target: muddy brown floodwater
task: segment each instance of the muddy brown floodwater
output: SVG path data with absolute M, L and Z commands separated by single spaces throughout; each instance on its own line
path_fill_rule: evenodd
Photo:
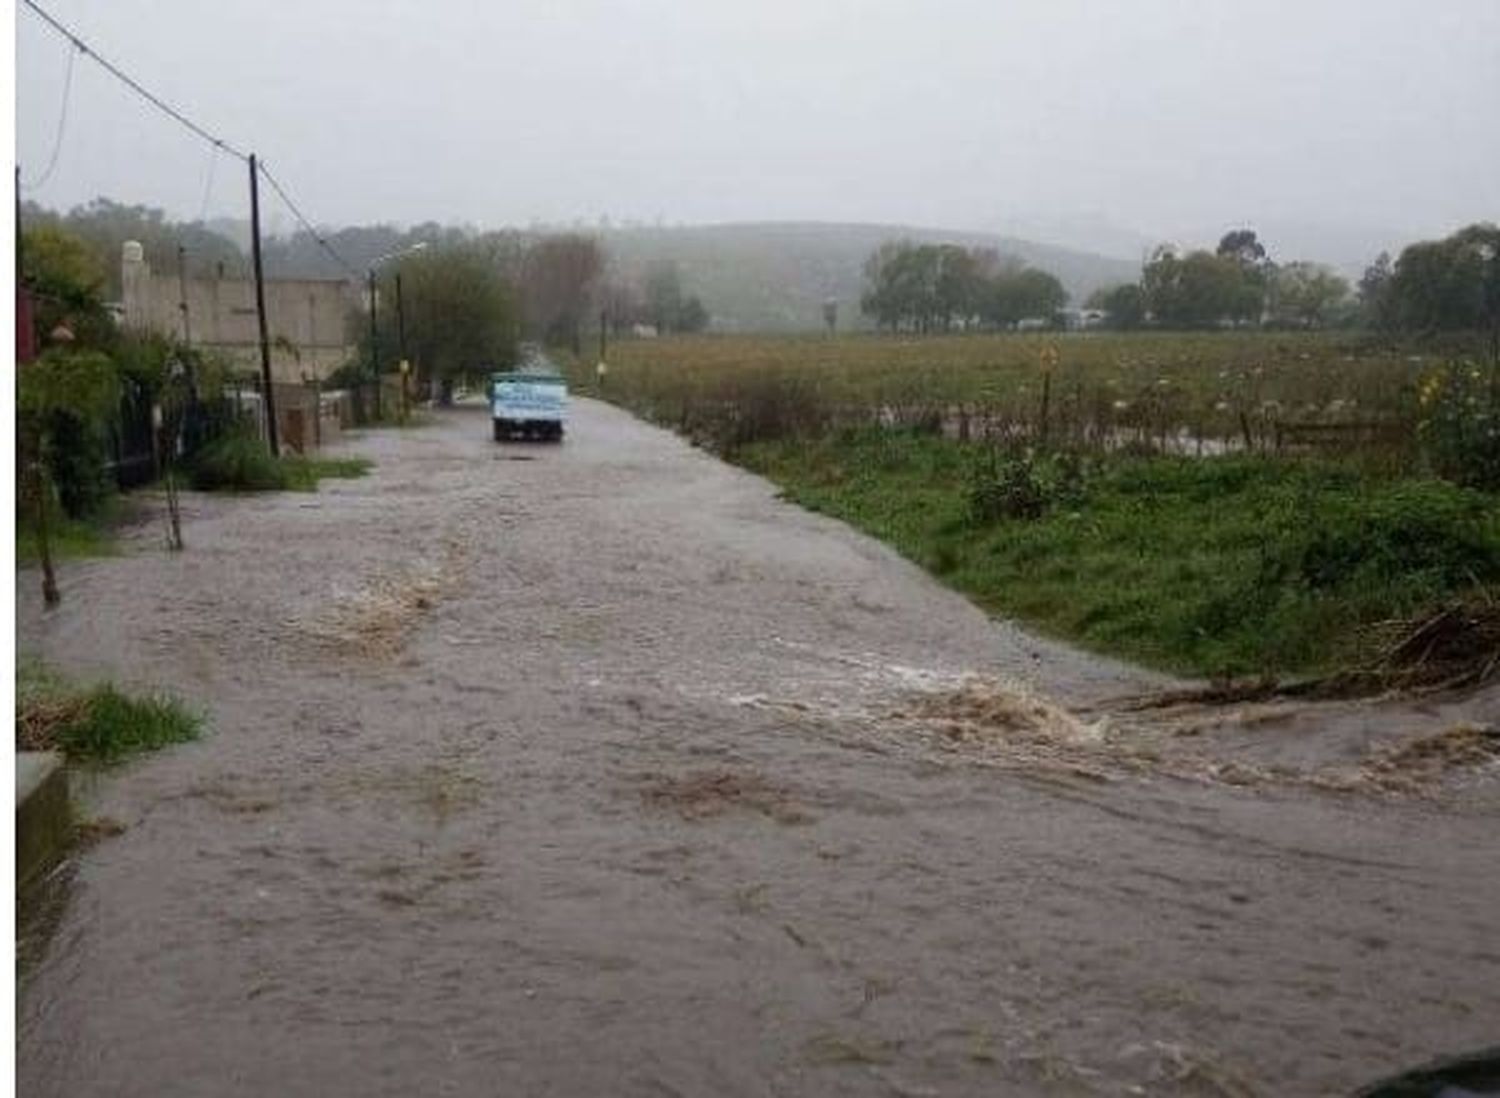
M 997 624 L 869 538 L 778 501 L 773 488 L 609 407 L 580 400 L 565 446 L 495 445 L 482 412 L 450 412 L 422 430 L 373 433 L 349 445 L 377 462 L 372 475 L 307 494 L 185 499 L 187 552 L 167 555 L 156 524 L 136 530 L 124 556 L 63 567 L 64 605 L 43 614 L 31 572 L 17 579 L 20 646 L 73 673 L 173 688 L 211 716 L 210 734 L 86 782 L 86 812 L 124 826 L 78 855 L 63 917 L 19 994 L 19 1092 L 40 1095 L 600 1095 L 1333 1094 L 1434 1056 L 1493 1043 L 1500 1028 L 1500 846 L 1493 766 L 1427 794 L 1301 780 L 1318 721 L 1302 711 L 1178 725 L 1171 735 L 1111 718 L 1109 699 L 1168 684 Z M 1406 716 L 1348 706 L 1325 713 L 1336 756 Z M 1435 727 L 1453 714 L 1435 703 L 1420 714 Z M 1493 693 L 1451 711 L 1496 708 Z

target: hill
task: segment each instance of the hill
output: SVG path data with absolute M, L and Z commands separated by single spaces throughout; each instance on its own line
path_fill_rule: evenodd
M 652 261 L 673 260 L 678 264 L 685 290 L 700 296 L 712 317 L 712 329 L 726 331 L 793 331 L 820 328 L 822 304 L 828 297 L 838 301 L 840 327 L 867 326 L 859 310 L 865 258 L 885 241 L 900 239 L 991 248 L 1057 275 L 1077 305 L 1100 286 L 1139 278 L 1139 263 L 992 234 L 887 225 L 804 222 L 767 222 L 655 228 L 609 228 L 597 230 L 619 276 L 634 277 Z

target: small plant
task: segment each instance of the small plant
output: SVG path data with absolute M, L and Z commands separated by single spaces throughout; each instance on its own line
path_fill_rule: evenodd
M 977 526 L 989 524 L 1004 519 L 1030 520 L 1040 518 L 1046 511 L 1050 501 L 1032 458 L 1027 455 L 997 463 L 977 476 L 971 484 L 968 496 L 968 512 L 971 523 Z
M 1437 474 L 1470 488 L 1500 489 L 1500 367 L 1482 368 L 1475 363 L 1459 361 L 1437 368 L 1420 381 L 1418 396 L 1420 409 L 1419 436 Z
M 287 474 L 281 463 L 272 455 L 264 441 L 253 431 L 236 429 L 205 446 L 193 462 L 192 483 L 197 490 L 260 491 L 280 490 L 287 487 Z
M 135 754 L 198 738 L 203 719 L 167 695 L 130 696 L 108 683 L 81 690 L 36 663 L 21 666 L 17 679 L 16 742 L 17 750 L 54 750 L 64 752 L 69 758 L 109 763 Z
M 1002 460 L 992 458 L 989 465 L 981 467 L 972 478 L 968 494 L 968 514 L 971 525 L 983 526 L 1005 519 L 1033 520 L 1040 518 L 1055 506 L 1079 504 L 1083 498 L 1086 476 L 1084 461 L 1078 454 L 1068 453 L 1039 457 L 1028 452 Z

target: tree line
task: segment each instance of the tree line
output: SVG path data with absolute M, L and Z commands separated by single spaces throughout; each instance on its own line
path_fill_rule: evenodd
M 483 231 L 428 222 L 403 229 L 390 225 L 353 226 L 321 234 L 345 267 L 307 230 L 262 240 L 267 278 L 354 279 L 374 267 L 380 299 L 376 345 L 381 363 L 395 364 L 404 350 L 426 379 L 445 379 L 481 368 L 511 364 L 522 338 L 581 351 L 586 333 L 595 330 L 601 316 L 617 332 L 644 323 L 662 332 L 701 331 L 711 320 L 702 300 L 685 290 L 677 265 L 666 260 L 638 272 L 615 271 L 597 238 L 576 232 Z M 59 214 L 28 202 L 21 219 L 41 248 L 49 237 L 73 242 L 74 261 L 87 264 L 87 275 L 72 282 L 88 288 L 78 300 L 104 301 L 120 297 L 120 251 L 127 240 L 139 241 L 154 272 L 174 275 L 180 267 L 188 278 L 249 278 L 246 227 L 234 222 L 173 222 L 161 210 L 100 199 Z M 371 336 L 365 311 L 353 308 L 348 319 L 350 341 L 358 353 L 345 372 L 353 380 L 371 357 Z M 102 323 L 98 309 L 67 308 L 84 323 Z M 402 280 L 402 315 L 392 308 L 395 275 Z M 377 261 L 393 254 L 399 257 L 376 267 Z M 63 285 L 49 298 L 73 291 Z
M 866 289 L 861 300 L 861 310 L 882 329 L 926 333 L 963 328 L 1005 328 L 1031 317 L 1050 319 L 1067 303 L 1067 294 L 1058 278 L 1047 272 L 1003 260 L 995 249 L 968 249 L 952 244 L 919 244 L 908 241 L 893 241 L 879 247 L 865 263 Z
M 1215 250 L 1181 251 L 1168 245 L 1157 249 L 1143 267 L 1140 281 L 1101 289 L 1087 303 L 1106 312 L 1112 327 L 1208 328 L 1239 324 L 1291 328 L 1360 327 L 1395 335 L 1426 335 L 1451 332 L 1500 332 L 1500 227 L 1475 223 L 1441 240 L 1420 242 L 1406 247 L 1395 261 L 1383 252 L 1354 286 L 1326 265 L 1306 261 L 1276 262 L 1252 229 L 1237 229 L 1224 234 Z

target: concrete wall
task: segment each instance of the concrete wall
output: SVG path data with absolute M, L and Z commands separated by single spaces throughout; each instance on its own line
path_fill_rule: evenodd
M 152 331 L 189 341 L 195 347 L 218 351 L 249 369 L 259 369 L 259 338 L 253 282 L 233 279 L 188 279 L 184 286 L 175 275 L 155 273 L 128 241 L 122 262 L 124 324 L 136 330 Z M 355 348 L 345 341 L 347 312 L 362 305 L 357 289 L 347 282 L 331 280 L 267 280 L 264 287 L 274 380 L 289 382 L 322 378 L 354 356 Z

